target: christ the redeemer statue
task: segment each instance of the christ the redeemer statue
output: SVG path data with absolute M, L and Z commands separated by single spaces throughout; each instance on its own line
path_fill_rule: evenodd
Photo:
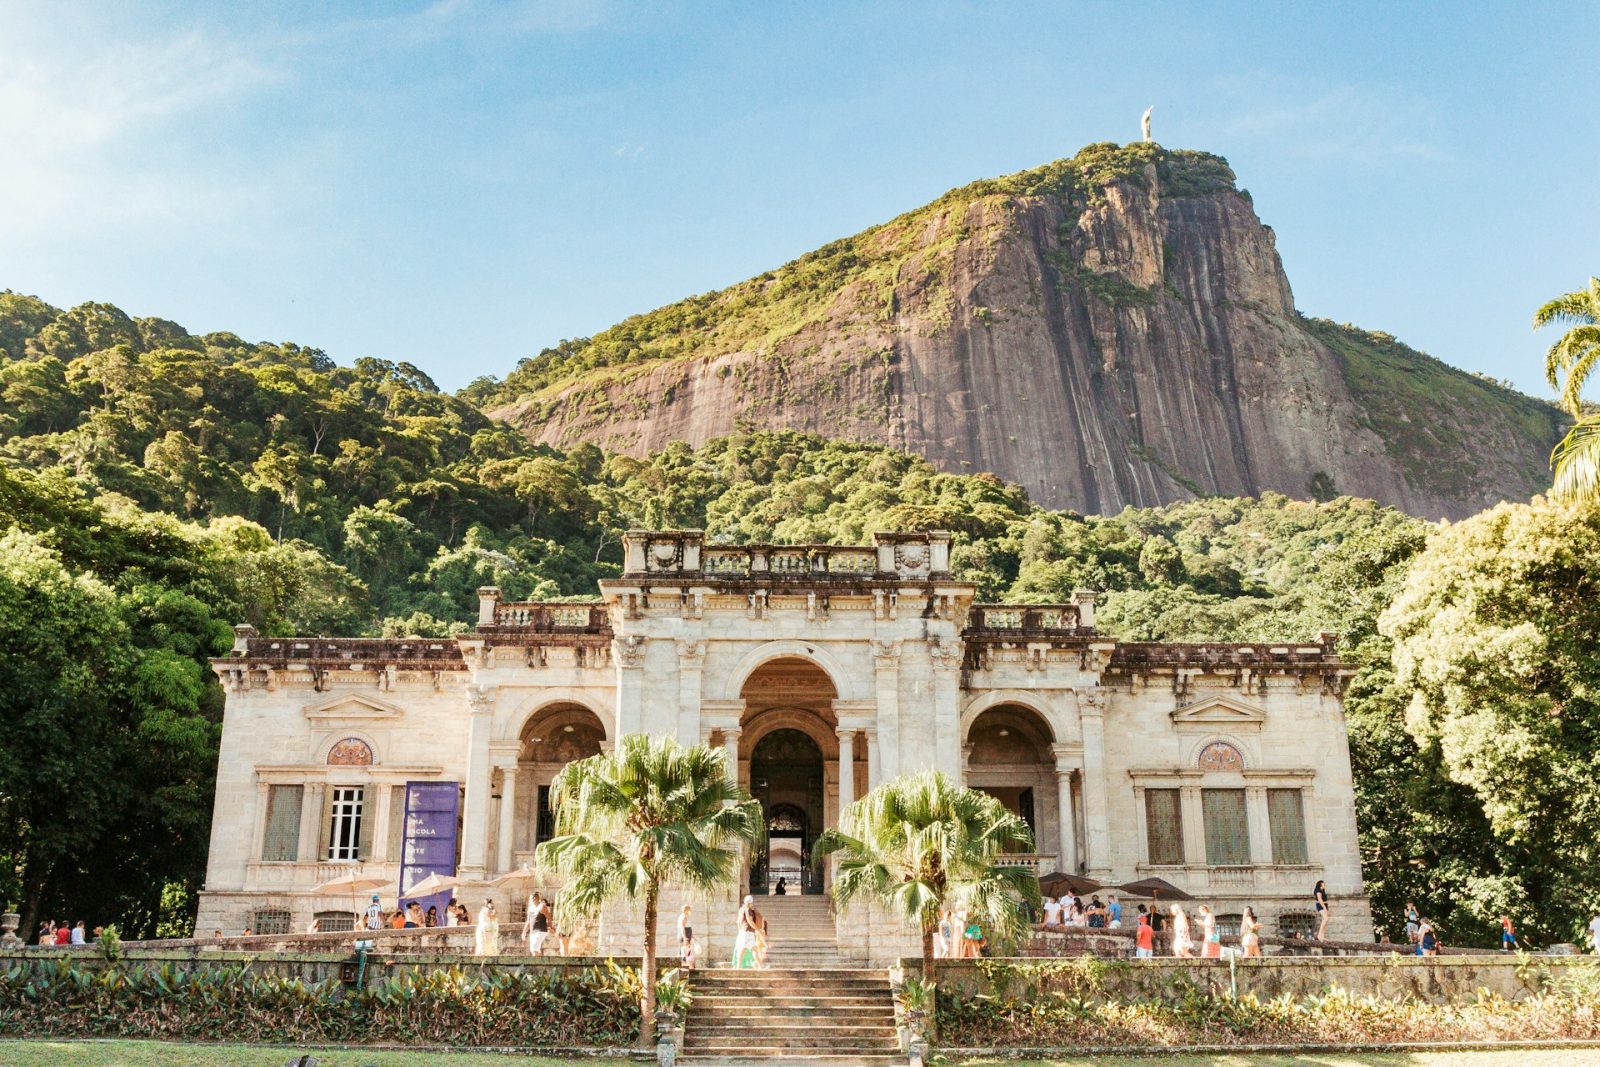
M 1151 130 L 1151 114 L 1153 111 L 1153 105 L 1143 113 L 1141 121 L 1142 134 L 1144 143 L 1148 143 L 1152 141 Z

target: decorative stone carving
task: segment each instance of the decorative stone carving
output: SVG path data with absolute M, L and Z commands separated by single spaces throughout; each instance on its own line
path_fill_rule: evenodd
M 493 711 L 498 687 L 481 685 L 468 685 L 466 689 L 466 695 L 469 706 L 474 713 L 481 713 Z
M 613 644 L 613 658 L 618 665 L 625 668 L 634 668 L 642 665 L 646 641 L 642 635 L 628 635 L 614 639 Z
M 703 659 L 706 648 L 706 640 L 694 640 L 680 639 L 677 643 L 678 654 L 681 661 L 698 666 Z
M 935 669 L 952 669 L 960 665 L 962 650 L 959 641 L 942 639 L 936 636 L 929 636 L 929 654 Z
M 675 539 L 658 539 L 650 541 L 646 555 L 647 567 L 652 571 L 673 571 L 681 569 L 682 553 L 682 543 Z
M 15 912 L 0 913 L 0 950 L 10 951 L 22 948 L 25 944 L 16 932 L 20 924 L 21 918 L 20 914 Z
M 1106 707 L 1106 692 L 1095 688 L 1077 690 L 1080 713 L 1086 715 L 1103 715 Z
M 895 545 L 895 559 L 897 572 L 907 577 L 919 577 L 928 575 L 930 562 L 928 546 L 917 543 L 903 543 Z
M 1198 767 L 1201 771 L 1210 772 L 1239 773 L 1243 771 L 1245 766 L 1243 756 L 1237 748 L 1227 742 L 1218 741 L 1208 744 L 1201 752 L 1198 759 Z
M 332 766 L 371 766 L 374 761 L 373 752 L 366 742 L 354 737 L 346 737 L 330 748 L 326 763 Z
M 879 670 L 890 670 L 900 665 L 900 641 L 886 641 L 879 638 L 874 638 L 872 644 L 872 657 Z

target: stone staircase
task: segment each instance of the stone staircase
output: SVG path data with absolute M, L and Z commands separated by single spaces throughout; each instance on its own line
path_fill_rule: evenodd
M 902 1061 L 894 1020 L 894 1007 L 886 976 L 882 970 L 802 969 L 746 970 L 696 970 L 691 980 L 692 999 L 684 1027 L 683 1063 L 703 1065 L 781 1061 L 841 1067 Z
M 774 969 L 815 968 L 837 968 L 842 965 L 837 948 L 835 923 L 828 898 L 822 895 L 798 895 L 772 896 L 757 897 L 756 906 L 767 919 L 769 935 L 767 966 Z

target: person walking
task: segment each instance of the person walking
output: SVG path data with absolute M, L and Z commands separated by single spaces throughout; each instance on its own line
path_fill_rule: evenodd
M 954 927 L 949 907 L 941 906 L 939 913 L 939 917 L 934 940 L 934 952 L 935 958 L 953 958 L 952 950 L 955 938 Z
M 1193 954 L 1190 933 L 1190 924 L 1187 916 L 1179 904 L 1173 903 L 1170 910 L 1172 929 L 1172 941 L 1173 955 L 1178 958 L 1192 958 Z
M 1324 880 L 1319 879 L 1315 885 L 1313 893 L 1314 906 L 1318 920 L 1318 927 L 1314 938 L 1319 941 L 1325 941 L 1327 929 L 1331 915 L 1327 893 Z
M 534 956 L 542 955 L 549 936 L 551 916 L 551 910 L 549 904 L 540 893 L 536 892 L 529 898 L 527 914 L 527 930 L 529 953 Z M 685 905 L 686 913 L 689 905 Z
M 1413 901 L 1407 901 L 1405 908 L 1405 929 L 1408 943 L 1414 945 L 1418 942 L 1420 920 L 1419 913 Z
M 1260 932 L 1262 926 L 1251 907 L 1244 908 L 1241 924 L 1240 942 L 1243 955 L 1250 957 L 1261 957 Z
M 1201 958 L 1220 958 L 1220 934 L 1216 926 L 1215 917 L 1208 905 L 1201 904 L 1199 908 L 1202 938 Z
M 375 894 L 371 896 L 369 905 L 365 913 L 365 927 L 369 930 L 377 930 L 383 927 L 383 918 L 379 895 Z
M 1512 921 L 1507 914 L 1503 914 L 1499 917 L 1502 928 L 1501 938 L 1502 944 L 1502 951 L 1513 951 L 1518 949 L 1517 939 Z
M 479 913 L 475 934 L 474 955 L 482 956 L 499 955 L 499 926 L 496 906 L 493 899 L 485 902 Z
M 692 918 L 691 920 L 692 904 L 686 903 L 681 907 L 677 922 L 677 932 L 681 965 L 692 970 L 694 959 Z
M 753 969 L 756 965 L 756 928 L 754 897 L 746 894 L 736 916 L 736 928 L 737 934 L 733 955 L 733 967 L 740 969 Z
M 963 913 L 962 948 L 964 957 L 974 959 L 982 957 L 985 941 L 985 935 L 979 917 L 973 914 Z

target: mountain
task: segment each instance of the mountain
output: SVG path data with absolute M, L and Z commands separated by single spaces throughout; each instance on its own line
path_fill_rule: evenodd
M 1043 505 L 1104 514 L 1204 495 L 1365 496 L 1427 517 L 1462 517 L 1504 498 L 1525 498 L 1549 485 L 1547 457 L 1564 421 L 1555 408 L 1407 348 L 1392 337 L 1300 316 L 1273 240 L 1224 158 L 1149 144 L 1100 144 L 1040 168 L 955 189 L 928 205 L 727 289 L 684 300 L 526 359 L 503 383 L 476 382 L 469 395 L 538 442 L 563 447 L 583 441 L 635 455 L 750 428 L 789 428 L 905 448 L 954 473 L 989 471 L 1022 484 Z

